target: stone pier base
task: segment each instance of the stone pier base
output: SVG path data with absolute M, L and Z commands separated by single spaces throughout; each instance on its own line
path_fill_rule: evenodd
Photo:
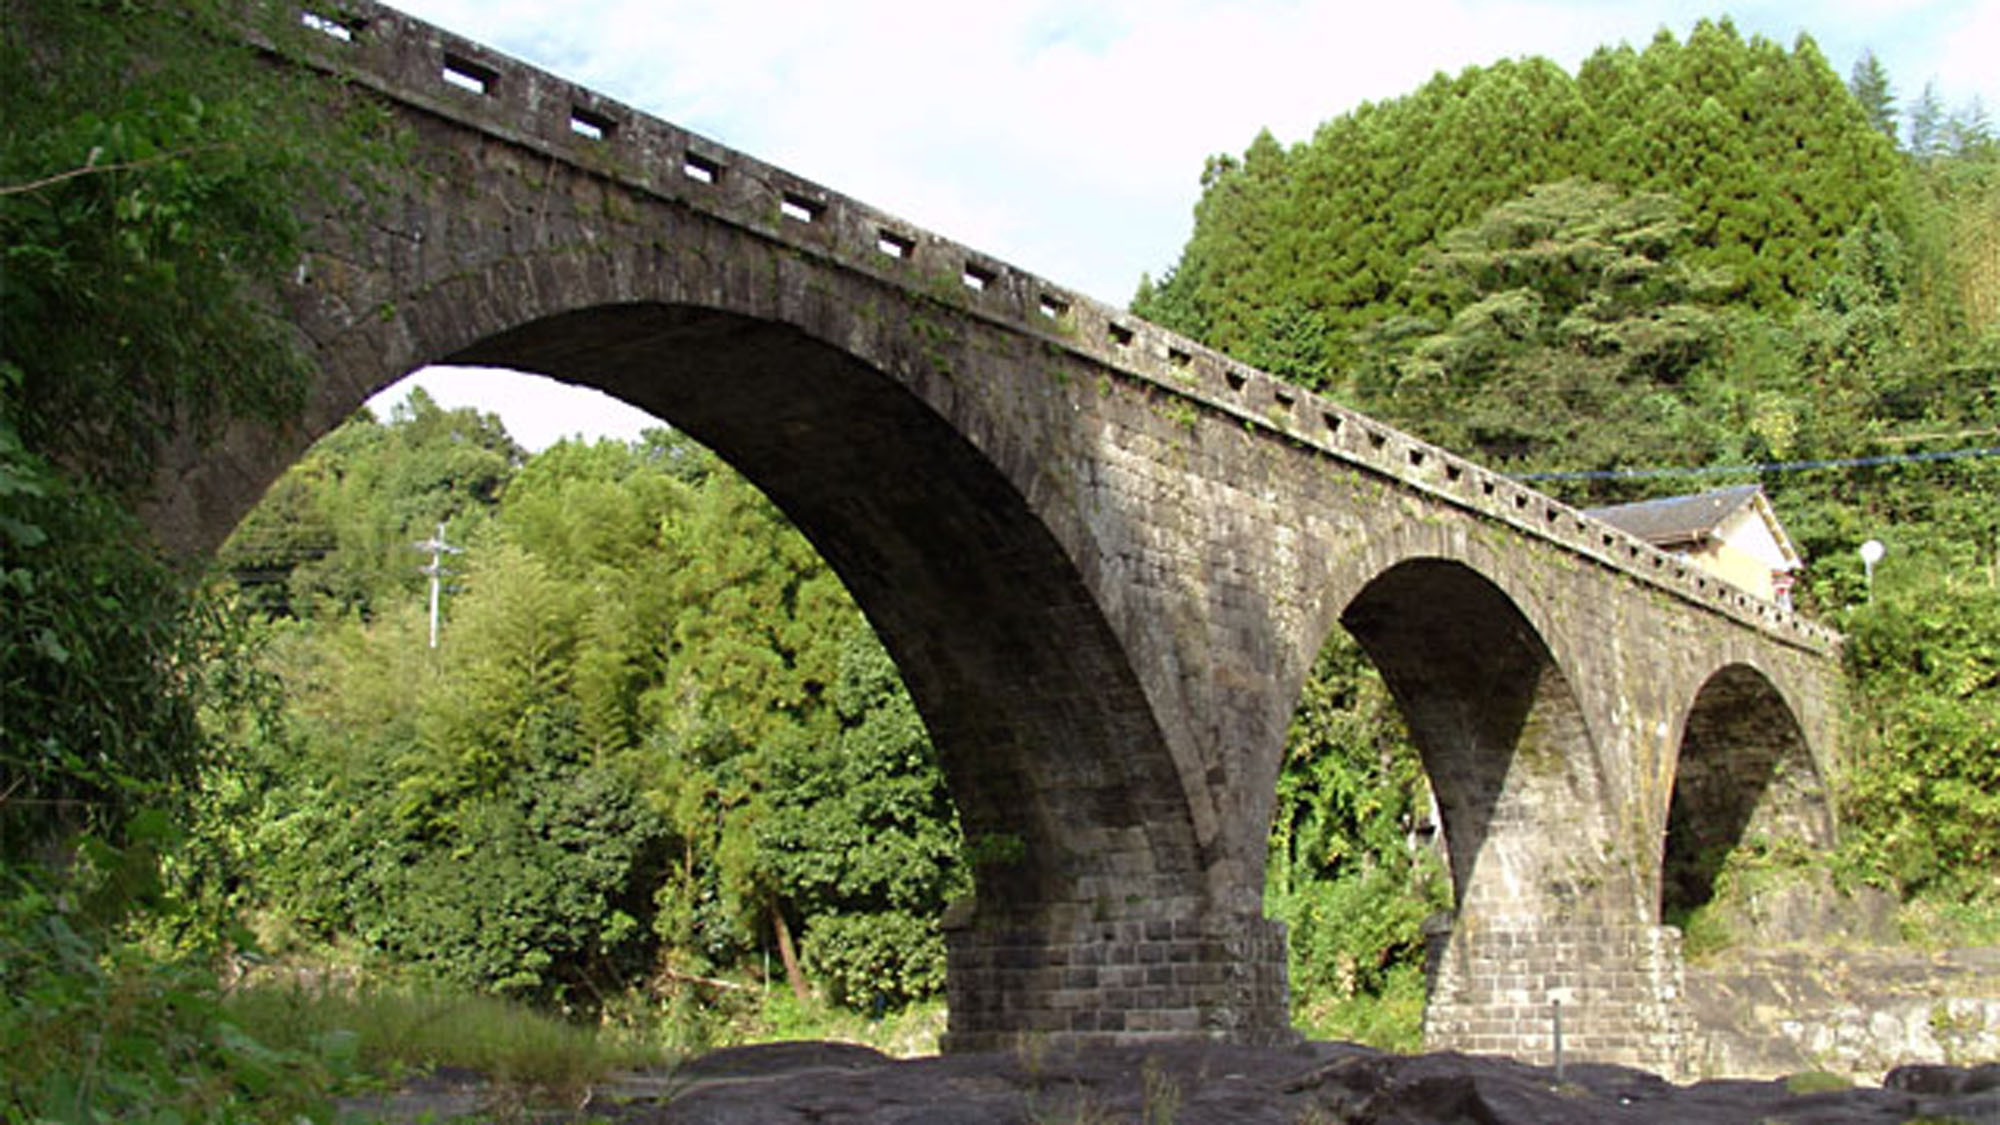
M 1529 928 L 1461 927 L 1433 941 L 1431 988 L 1424 1019 L 1425 1048 L 1505 1055 L 1544 1066 L 1553 1062 L 1556 999 L 1560 1001 L 1564 1060 L 1631 1064 L 1675 1079 L 1686 1074 L 1686 1038 L 1682 1000 L 1684 971 L 1678 928 L 1650 925 L 1579 925 Z
M 1289 1025 L 1285 935 L 1282 922 L 1240 917 L 1219 919 L 1125 920 L 1050 926 L 975 926 L 947 931 L 950 1026 L 940 1045 L 945 1052 L 1006 1049 L 1032 1037 L 1061 1046 L 1123 1045 L 1168 1039 L 1202 1038 L 1254 1045 L 1286 1044 L 1296 1038 Z

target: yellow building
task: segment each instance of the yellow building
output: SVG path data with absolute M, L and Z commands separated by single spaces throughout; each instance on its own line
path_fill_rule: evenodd
M 1666 551 L 1688 559 L 1713 575 L 1763 599 L 1789 607 L 1792 575 L 1803 565 L 1801 557 L 1778 520 L 1760 485 L 1745 485 L 1710 492 L 1587 510 L 1588 514 Z

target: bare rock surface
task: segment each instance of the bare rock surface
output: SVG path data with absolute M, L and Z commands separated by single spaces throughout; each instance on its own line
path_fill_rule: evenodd
M 865 1048 L 825 1043 L 790 1043 L 728 1049 L 694 1060 L 650 1093 L 624 1097 L 609 1088 L 588 1107 L 600 1120 L 697 1125 L 1035 1125 L 1043 1123 L 1222 1125 L 1558 1125 L 1670 1123 L 1677 1125 L 1759 1125 L 1766 1122 L 1872 1125 L 1931 1120 L 2000 1125 L 2000 1067 L 1923 1067 L 1898 1070 L 1880 1087 L 1793 1094 L 1782 1081 L 1728 1080 L 1677 1086 L 1643 1071 L 1608 1065 L 1571 1065 L 1559 1080 L 1552 1070 L 1503 1059 L 1445 1053 L 1403 1057 L 1345 1044 L 1315 1043 L 1269 1050 L 1193 1042 L 1066 1052 L 991 1052 L 896 1061 Z
M 1772 944 L 1739 948 L 1686 967 L 1686 1001 L 1692 1020 L 1690 1056 L 1696 1073 L 1770 1076 L 1811 1069 L 1830 1071 L 1873 1082 L 1898 1063 L 2000 1059 L 2000 949 L 1972 948 L 1926 952 L 1896 948 L 1835 948 Z

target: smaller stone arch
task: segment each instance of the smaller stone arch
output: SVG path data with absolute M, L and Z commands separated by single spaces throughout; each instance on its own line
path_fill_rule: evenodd
M 1493 572 L 1443 551 L 1400 559 L 1368 578 L 1340 616 L 1367 653 L 1398 702 L 1438 799 L 1456 906 L 1448 930 L 1431 933 L 1423 1032 L 1427 1047 L 1548 1058 L 1548 1005 L 1559 1003 L 1573 1042 L 1593 1058 L 1672 1068 L 1680 961 L 1672 933 L 1648 921 L 1649 865 L 1630 847 L 1629 802 L 1618 763 L 1607 761 L 1590 688 L 1561 657 L 1562 638 L 1545 632 L 1541 603 L 1510 584 L 1504 567 Z
M 1340 619 L 1382 673 L 1418 747 L 1439 806 L 1460 925 L 1474 917 L 1499 925 L 1593 911 L 1608 888 L 1601 862 L 1612 837 L 1606 784 L 1582 704 L 1542 635 L 1507 592 L 1466 563 L 1439 556 L 1402 560 L 1373 578 L 1345 608 Z M 1569 846 L 1555 847 L 1547 826 L 1555 819 L 1568 825 Z
M 1835 821 L 1825 782 L 1795 711 L 1765 673 L 1746 663 L 1732 663 L 1718 670 L 1702 684 L 1684 718 L 1662 849 L 1659 917 L 1672 924 L 1714 898 L 1717 878 L 1730 855 L 1750 840 L 1789 841 L 1819 849 L 1834 843 Z

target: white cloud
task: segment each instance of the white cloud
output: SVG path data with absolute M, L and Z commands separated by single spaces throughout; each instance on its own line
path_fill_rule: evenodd
M 595 390 L 564 384 L 546 377 L 499 369 L 440 366 L 425 368 L 376 393 L 367 403 L 383 419 L 418 386 L 446 410 L 468 406 L 501 414 L 509 434 L 525 448 L 536 452 L 565 438 L 581 437 L 591 441 L 601 436 L 633 441 L 646 429 L 661 426 L 660 420 Z
M 1952 107 L 1957 108 L 1974 96 L 1979 96 L 1989 114 L 2000 115 L 2000 3 L 1969 4 L 1946 33 L 1939 37 L 1940 46 L 1935 61 L 1936 76 Z

